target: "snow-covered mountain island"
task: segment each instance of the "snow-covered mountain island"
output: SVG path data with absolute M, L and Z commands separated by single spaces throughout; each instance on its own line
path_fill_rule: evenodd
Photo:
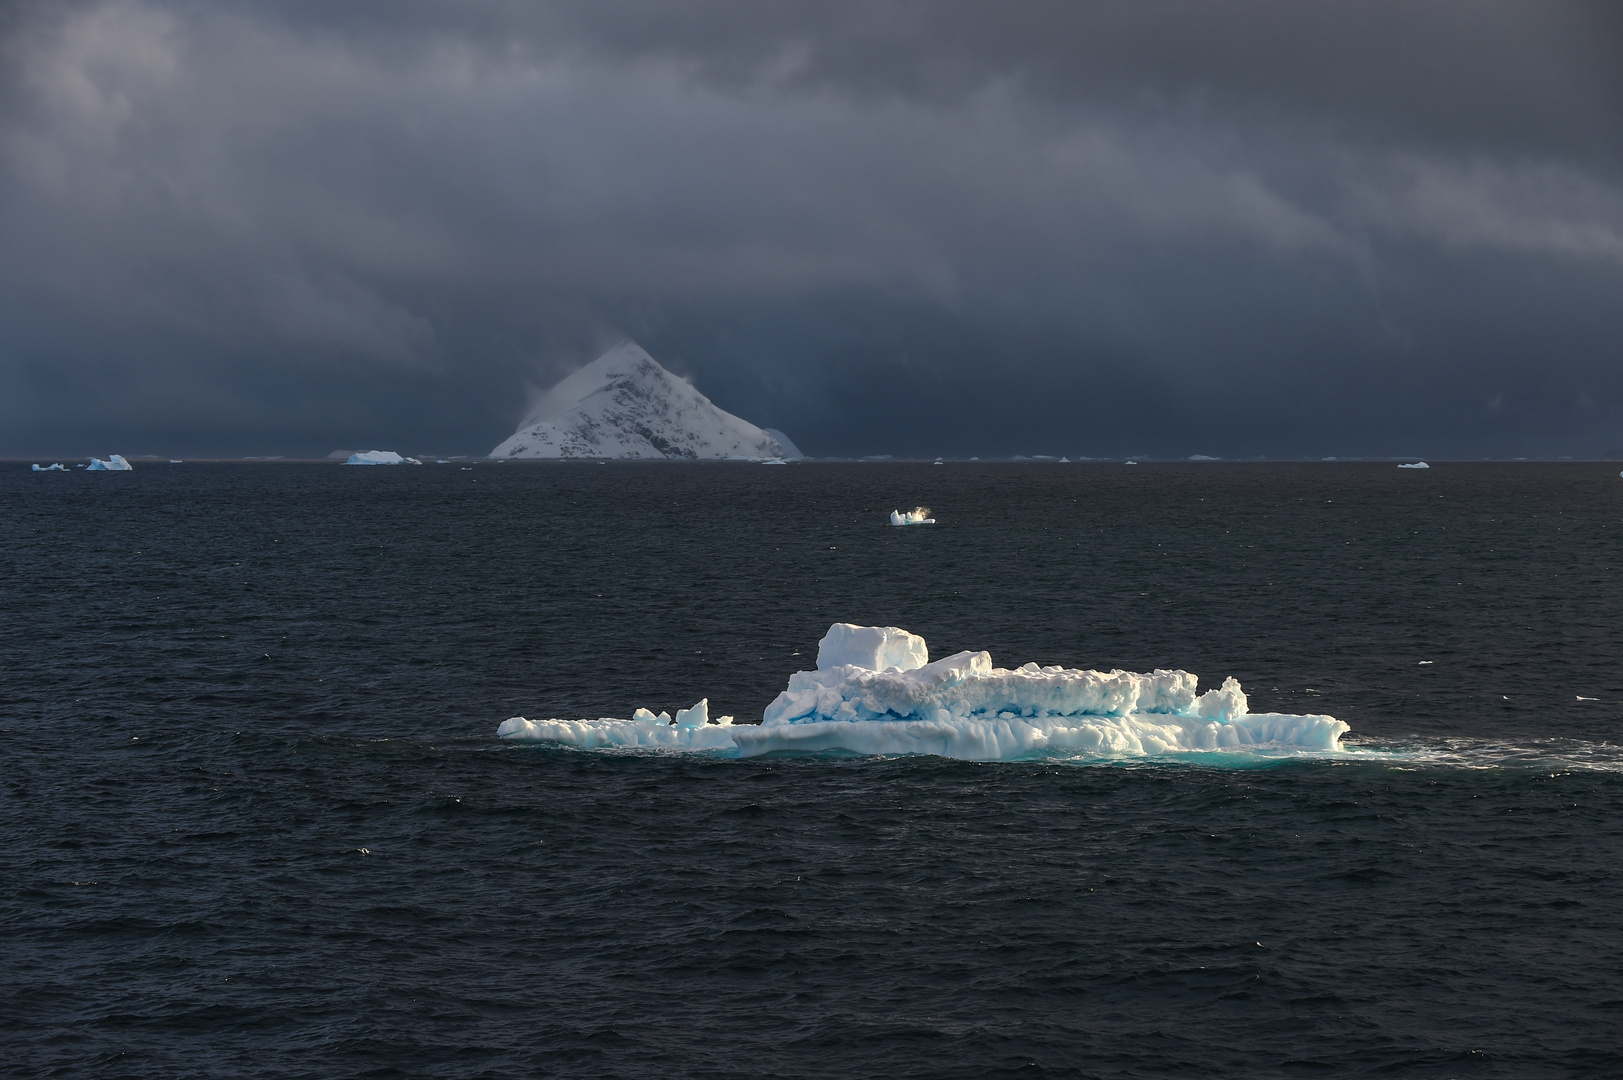
M 718 408 L 686 381 L 672 375 L 639 346 L 629 341 L 617 346 L 553 386 L 515 433 L 489 454 L 494 459 L 609 458 L 618 459 L 743 459 L 760 460 L 801 456 L 785 436 L 767 431 Z

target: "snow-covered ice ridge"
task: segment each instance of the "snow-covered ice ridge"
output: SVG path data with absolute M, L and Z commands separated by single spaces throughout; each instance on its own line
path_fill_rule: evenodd
M 734 725 L 731 717 L 708 723 L 708 699 L 672 718 L 639 708 L 631 720 L 506 720 L 496 732 L 503 739 L 555 743 L 585 748 L 640 748 L 718 752 L 743 757 L 786 751 L 845 751 L 860 754 L 925 754 L 969 760 L 1005 760 L 1047 755 L 1116 758 L 1234 753 L 1337 753 L 1349 725 L 1326 715 L 1251 714 L 1239 682 L 1228 677 L 1219 689 L 1197 694 L 1197 677 L 1182 670 L 1157 670 L 1148 674 L 1025 665 L 1016 669 L 993 668 L 988 652 L 964 651 L 931 663 L 924 639 L 901 629 L 836 623 L 820 642 L 817 670 L 796 672 L 756 725 Z
M 689 383 L 671 374 L 638 345 L 625 341 L 552 387 L 515 434 L 491 451 L 490 458 L 548 459 L 565 458 L 755 460 L 798 458 L 802 456 L 785 435 L 756 426 L 717 407 Z

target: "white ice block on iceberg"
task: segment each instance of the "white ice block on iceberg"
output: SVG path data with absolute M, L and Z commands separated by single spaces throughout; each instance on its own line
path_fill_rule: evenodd
M 819 643 L 817 666 L 821 672 L 847 665 L 879 671 L 891 668 L 907 671 L 923 667 L 928 663 L 928 646 L 923 638 L 896 627 L 868 627 L 847 623 L 834 623 Z

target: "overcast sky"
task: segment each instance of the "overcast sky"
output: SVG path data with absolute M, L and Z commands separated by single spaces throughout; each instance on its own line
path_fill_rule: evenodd
M 322 455 L 336 448 L 484 454 L 514 430 L 530 393 L 629 336 L 727 410 L 786 432 L 814 455 L 1590 456 L 1623 447 L 1623 6 L 1614 2 L 1144 2 L 605 2 L 13 2 L 0 6 L 0 454 Z

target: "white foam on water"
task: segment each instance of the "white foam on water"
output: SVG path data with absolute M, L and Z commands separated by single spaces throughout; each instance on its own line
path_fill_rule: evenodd
M 1240 683 L 1229 677 L 1218 689 L 1198 694 L 1196 676 L 1185 671 L 1107 672 L 1028 664 L 1013 670 L 993 667 L 988 653 L 966 651 L 929 663 L 925 640 L 899 628 L 834 624 L 819 645 L 818 670 L 795 673 L 756 725 L 734 725 L 729 717 L 709 723 L 706 700 L 672 717 L 639 708 L 630 720 L 612 718 L 533 721 L 517 716 L 499 725 L 499 738 L 581 747 L 717 752 L 746 758 L 772 753 L 840 752 L 863 755 L 927 755 L 987 761 L 1056 756 L 1087 759 L 1157 758 L 1216 755 L 1254 760 L 1306 754 L 1338 754 L 1349 725 L 1326 715 L 1251 714 Z
M 1572 739 L 1550 738 L 1520 744 L 1483 740 L 1453 739 L 1430 742 L 1409 742 L 1394 744 L 1355 743 L 1344 747 L 1340 759 L 1350 763 L 1383 765 L 1401 770 L 1436 768 L 1485 771 L 1508 770 L 1558 773 L 1572 771 L 1623 772 L 1623 745 Z

